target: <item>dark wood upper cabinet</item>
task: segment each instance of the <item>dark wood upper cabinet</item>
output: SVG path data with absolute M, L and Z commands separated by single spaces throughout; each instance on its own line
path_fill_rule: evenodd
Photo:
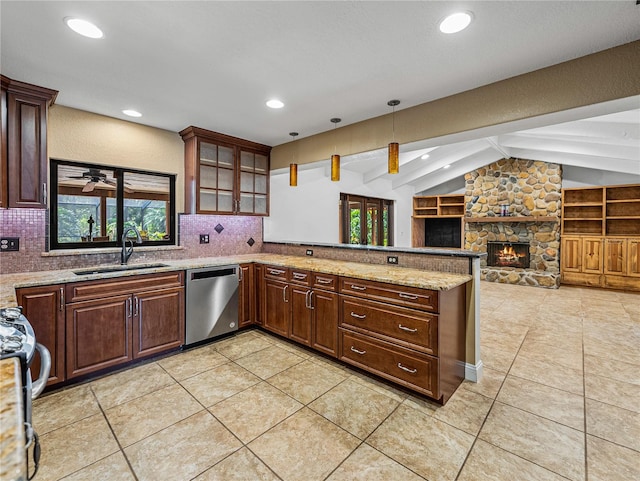
M 180 132 L 185 145 L 185 213 L 253 215 L 267 216 L 269 212 L 269 158 L 271 147 L 261 144 L 191 126 Z
M 1 76 L 2 90 L 2 163 L 0 171 L 0 206 L 5 207 L 30 208 L 45 208 L 47 197 L 47 119 L 49 106 L 53 104 L 58 92 L 53 90 L 13 80 Z

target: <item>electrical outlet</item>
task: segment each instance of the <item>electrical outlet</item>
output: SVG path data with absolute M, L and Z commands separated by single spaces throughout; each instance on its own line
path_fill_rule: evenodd
M 387 263 L 389 264 L 393 264 L 397 265 L 398 263 L 398 257 L 396 256 L 387 256 Z
M 19 238 L 10 237 L 12 238 L 6 237 L 8 238 L 0 238 L 0 251 L 19 251 Z
M 200 234 L 200 244 L 208 244 L 209 242 L 209 234 Z
M 312 256 L 313 254 L 313 250 L 309 249 L 306 250 L 306 255 L 308 256 Z

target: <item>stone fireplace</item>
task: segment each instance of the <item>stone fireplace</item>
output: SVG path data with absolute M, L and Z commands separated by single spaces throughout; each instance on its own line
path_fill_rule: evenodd
M 561 167 L 557 164 L 521 159 L 503 159 L 465 175 L 465 248 L 478 252 L 485 252 L 489 255 L 481 260 L 481 279 L 496 282 L 556 288 L 560 285 L 559 265 L 561 194 Z M 503 261 L 496 264 L 495 253 L 488 251 L 493 243 L 517 245 L 519 253 L 524 249 L 529 254 L 511 265 L 506 260 L 511 254 L 503 255 Z

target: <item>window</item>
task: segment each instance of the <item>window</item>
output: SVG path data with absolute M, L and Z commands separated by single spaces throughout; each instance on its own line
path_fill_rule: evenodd
M 344 193 L 340 195 L 341 243 L 368 245 L 393 246 L 393 201 L 385 199 L 366 197 Z
M 121 246 L 122 235 L 126 227 L 133 226 L 139 230 L 144 245 L 175 245 L 175 175 L 140 171 L 132 169 L 64 161 L 51 159 L 51 249 Z

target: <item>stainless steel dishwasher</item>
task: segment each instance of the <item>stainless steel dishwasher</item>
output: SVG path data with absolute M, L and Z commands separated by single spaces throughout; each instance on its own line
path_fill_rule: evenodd
M 239 292 L 239 265 L 233 265 L 219 266 L 187 270 L 186 291 L 186 315 L 185 346 L 196 344 L 238 330 Z

